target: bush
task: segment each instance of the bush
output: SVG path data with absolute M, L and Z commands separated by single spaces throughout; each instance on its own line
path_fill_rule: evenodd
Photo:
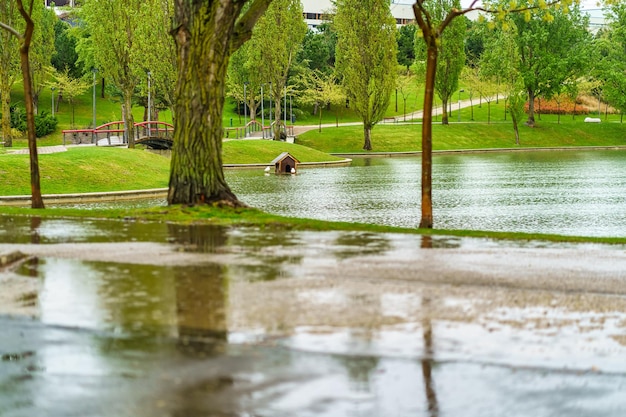
M 47 135 L 55 131 L 58 121 L 57 119 L 47 112 L 42 110 L 39 114 L 35 115 L 35 132 L 37 138 Z M 11 108 L 11 128 L 15 129 L 21 132 L 26 132 L 27 128 L 26 117 L 26 113 L 25 109 L 13 105 Z
M 49 134 L 54 132 L 58 123 L 57 118 L 45 111 L 40 111 L 41 114 L 35 115 L 35 125 L 36 137 L 41 137 Z
M 583 105 L 570 99 L 564 99 L 560 104 L 555 100 L 535 99 L 534 108 L 536 114 L 571 114 L 581 115 L 589 113 L 589 109 Z M 529 106 L 527 102 L 524 109 L 528 111 Z

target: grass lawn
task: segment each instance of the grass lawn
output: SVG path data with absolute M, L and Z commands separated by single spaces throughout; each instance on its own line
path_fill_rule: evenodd
M 322 162 L 340 160 L 342 159 L 317 150 L 306 147 L 301 145 L 269 140 L 230 140 L 223 143 L 223 160 L 224 164 L 244 164 L 269 163 L 282 152 L 288 152 L 301 162 Z
M 44 194 L 97 192 L 163 188 L 168 186 L 170 165 L 170 159 L 144 150 L 108 147 L 70 147 L 67 152 L 39 155 L 42 191 Z M 282 152 L 287 151 L 302 162 L 317 162 L 338 160 L 342 159 L 304 146 L 274 141 L 252 140 L 234 140 L 225 142 L 223 148 L 223 160 L 225 164 L 269 163 Z M 0 195 L 29 195 L 30 191 L 29 156 L 25 155 L 1 154 L 0 159 L 0 170 L 3 180 L 0 184 Z
M 557 115 L 542 115 L 535 128 L 530 128 L 524 125 L 520 126 L 520 147 L 617 146 L 626 146 L 626 124 L 619 123 L 619 116 L 610 117 L 608 122 L 596 123 L 583 123 L 584 117 L 578 115 L 574 121 L 570 116 L 561 116 L 561 122 L 557 124 Z M 503 104 L 496 106 L 492 105 L 492 123 L 478 122 L 469 122 L 471 109 L 464 109 L 461 120 L 469 121 L 458 123 L 453 116 L 450 125 L 444 126 L 437 122 L 433 123 L 433 149 L 438 150 L 496 148 L 519 148 L 515 143 L 514 130 L 510 121 L 504 121 Z M 313 130 L 298 136 L 296 143 L 330 153 L 356 153 L 363 152 L 363 128 L 359 126 L 327 128 L 320 132 Z M 372 144 L 374 152 L 398 152 L 417 151 L 421 149 L 421 124 L 393 124 L 380 123 L 372 131 Z M 486 112 L 484 104 L 482 108 L 475 108 L 475 115 Z
M 87 147 L 71 148 L 66 152 L 39 155 L 42 193 L 46 194 L 67 193 L 79 193 L 157 188 L 167 187 L 169 178 L 169 159 L 146 151 L 118 148 Z M 29 195 L 30 191 L 29 156 L 5 154 L 0 156 L 1 171 L 3 180 L 0 184 L 0 195 Z

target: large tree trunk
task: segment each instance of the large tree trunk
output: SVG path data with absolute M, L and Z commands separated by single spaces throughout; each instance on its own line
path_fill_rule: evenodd
M 372 150 L 371 139 L 371 133 L 372 127 L 370 123 L 364 123 L 364 141 L 363 150 L 370 151 Z
M 423 113 L 422 134 L 422 155 L 421 190 L 421 215 L 420 228 L 433 228 L 432 195 L 432 112 L 437 60 L 438 53 L 436 43 L 432 41 L 427 50 L 427 56 Z M 448 111 L 444 108 L 444 114 Z
M 535 127 L 535 111 L 534 109 L 535 93 L 533 89 L 528 89 L 529 108 L 528 109 L 528 118 L 526 124 L 531 127 Z
M 18 0 L 18 7 L 22 16 L 26 23 L 26 28 L 20 51 L 20 57 L 24 88 L 24 100 L 26 109 L 28 133 L 28 139 L 30 163 L 31 191 L 31 208 L 45 208 L 42 197 L 40 185 L 40 179 L 37 148 L 35 128 L 32 83 L 30 70 L 29 55 L 29 50 L 34 28 L 34 23 L 23 7 L 22 1 Z
M 222 2 L 218 5 L 213 2 L 189 2 L 180 0 L 175 3 L 178 27 L 174 29 L 173 34 L 177 44 L 179 77 L 176 88 L 175 110 L 176 120 L 169 186 L 168 203 L 189 205 L 218 202 L 238 206 L 242 205 L 227 185 L 224 177 L 222 163 L 222 142 L 223 136 L 222 113 L 224 102 L 224 82 L 231 52 L 230 38 L 239 11 L 234 11 L 232 2 Z

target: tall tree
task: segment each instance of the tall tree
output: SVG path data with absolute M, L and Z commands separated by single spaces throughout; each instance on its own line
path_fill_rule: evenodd
M 504 18 L 508 13 L 517 13 L 529 11 L 534 8 L 545 7 L 555 4 L 570 4 L 572 0 L 556 0 L 550 4 L 543 1 L 539 5 L 531 7 L 517 7 L 515 1 L 499 7 L 491 7 L 488 1 L 485 7 L 477 0 L 472 0 L 468 7 L 462 8 L 451 8 L 447 10 L 444 18 L 437 24 L 430 12 L 428 6 L 429 0 L 417 0 L 413 7 L 416 20 L 426 47 L 426 68 L 422 131 L 421 208 L 421 215 L 420 228 L 433 228 L 432 199 L 432 115 L 435 81 L 438 56 L 438 45 L 441 41 L 441 37 L 445 30 L 454 20 L 463 16 L 472 11 L 477 10 Z
M 3 21 L 0 21 L 0 28 L 19 39 L 20 63 L 24 88 L 24 92 L 27 122 L 29 152 L 31 187 L 31 208 L 45 208 L 41 192 L 39 167 L 35 128 L 32 84 L 29 57 L 31 44 L 35 25 L 32 17 L 35 0 L 31 0 L 26 8 L 22 0 L 16 0 L 17 8 L 24 22 L 24 32 L 22 33 L 15 28 Z
M 415 60 L 415 34 L 418 27 L 414 24 L 408 24 L 400 27 L 397 32 L 398 52 L 397 59 L 399 64 L 405 66 L 408 71 Z
M 274 100 L 274 138 L 279 138 L 283 113 L 281 104 L 284 97 L 291 68 L 302 46 L 302 42 L 307 32 L 307 26 L 303 19 L 303 9 L 300 0 L 274 0 L 254 29 L 249 48 L 251 52 L 257 55 L 255 62 L 259 63 L 258 70 L 263 81 L 271 83 L 270 93 Z M 272 46 L 267 48 L 267 43 L 271 38 Z
M 314 70 L 306 73 L 302 82 L 304 89 L 300 102 L 307 104 L 313 104 L 318 108 L 319 114 L 319 132 L 321 132 L 322 126 L 322 114 L 324 108 L 333 104 L 338 105 L 345 101 L 345 94 L 342 88 L 337 82 L 335 75 L 332 73 L 328 74 L 319 70 Z
M 68 23 L 60 19 L 56 19 L 54 27 L 54 43 L 55 51 L 52 56 L 51 63 L 54 68 L 60 72 L 69 71 L 69 75 L 75 78 L 79 78 L 82 74 L 82 67 L 77 63 L 78 57 L 76 50 L 76 38 L 70 34 L 71 28 Z
M 456 19 L 449 24 L 446 31 L 440 36 L 438 46 L 438 58 L 437 62 L 435 83 L 434 88 L 442 104 L 442 124 L 447 125 L 449 122 L 448 105 L 453 94 L 457 91 L 459 78 L 466 61 L 465 50 L 466 18 L 462 18 Z M 460 0 L 439 0 L 429 3 L 428 8 L 435 25 L 440 24 L 445 17 L 448 10 L 455 9 L 460 9 Z M 426 47 L 422 41 L 416 44 L 418 51 L 416 55 L 421 58 L 421 62 L 425 64 Z
M 517 31 L 516 41 L 520 52 L 520 59 L 518 67 L 528 94 L 529 105 L 527 125 L 535 126 L 535 111 L 534 106 L 535 98 L 542 96 L 549 98 L 554 94 L 558 93 L 565 80 L 575 78 L 579 76 L 586 63 L 586 57 L 589 52 L 590 36 L 587 30 L 588 22 L 588 16 L 582 14 L 578 5 L 574 4 L 570 7 L 556 7 L 552 9 L 540 9 L 536 12 L 541 19 L 531 19 L 528 15 L 520 14 L 513 14 L 509 16 Z M 530 0 L 519 3 L 526 6 L 531 5 Z
M 297 60 L 306 64 L 309 69 L 328 73 L 332 72 L 334 64 L 332 61 L 334 50 L 334 45 L 331 43 L 332 39 L 325 32 L 309 29 L 307 32 L 303 41 L 302 48 L 298 54 Z
M 168 199 L 168 204 L 206 204 L 218 202 L 235 206 L 242 205 L 225 182 L 222 163 L 223 113 L 226 74 L 230 57 L 252 34 L 252 28 L 273 0 L 217 0 L 206 2 L 176 0 L 173 34 L 177 45 L 178 81 L 176 87 L 175 101 L 176 125 L 174 133 L 174 146 L 172 152 Z M 247 6 L 246 12 L 241 11 Z
M 252 121 L 256 119 L 257 109 L 260 104 L 260 91 L 264 82 L 261 69 L 265 64 L 262 58 L 263 52 L 254 50 L 251 41 L 246 43 L 235 52 L 231 58 L 227 76 L 227 83 L 228 93 L 237 103 L 239 109 L 241 108 L 239 104 L 243 102 L 248 109 L 247 113 Z M 265 85 L 265 91 L 269 91 Z
M 2 115 L 2 138 L 5 147 L 12 147 L 12 139 L 10 117 L 10 113 L 11 99 L 10 95 L 12 87 L 20 73 L 19 44 L 19 38 L 7 30 L 0 30 L 0 94 L 1 106 L 0 111 Z M 24 23 L 19 14 L 16 1 L 0 1 L 0 22 L 19 31 L 23 30 Z
M 607 8 L 606 18 L 609 23 L 608 30 L 604 31 L 595 41 L 596 49 L 599 53 L 599 59 L 596 64 L 595 71 L 598 79 L 602 80 L 603 84 L 603 91 L 604 99 L 617 109 L 619 109 L 622 114 L 626 113 L 626 4 L 622 3 L 616 3 Z
M 102 76 L 108 78 L 121 93 L 122 97 L 122 111 L 125 130 L 124 134 L 130 148 L 134 148 L 134 118 L 132 113 L 133 95 L 140 80 L 138 76 L 140 63 L 133 59 L 136 53 L 135 30 L 140 24 L 142 0 L 109 0 L 107 1 L 89 1 L 82 7 L 82 14 L 88 25 L 88 29 L 91 35 L 95 66 L 102 72 Z
M 135 48 L 132 55 L 133 61 L 137 63 L 136 70 L 145 98 L 148 90 L 147 73 L 150 72 L 152 102 L 159 102 L 161 108 L 169 108 L 172 112 L 175 120 L 174 103 L 175 88 L 177 76 L 176 55 L 176 45 L 169 31 L 174 13 L 174 0 L 145 0 L 140 9 L 140 18 L 136 27 Z M 156 120 L 154 109 L 158 106 L 152 105 L 151 110 L 150 120 Z
M 336 66 L 351 105 L 363 120 L 364 132 L 364 150 L 372 150 L 371 130 L 383 117 L 388 107 L 391 94 L 394 89 L 397 72 L 397 56 L 396 23 L 390 11 L 388 0 L 337 0 L 335 22 L 338 37 Z
M 35 113 L 38 114 L 38 108 L 39 96 L 46 85 L 48 76 L 51 68 L 51 58 L 54 54 L 55 50 L 55 34 L 54 29 L 55 23 L 58 19 L 52 10 L 46 8 L 42 2 L 35 2 L 32 15 L 35 25 L 32 46 L 30 54 L 31 77 L 33 85 L 33 101 Z

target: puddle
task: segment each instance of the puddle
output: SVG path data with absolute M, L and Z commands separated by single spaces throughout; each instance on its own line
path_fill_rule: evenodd
M 490 240 L 349 232 L 301 232 L 203 226 L 162 225 L 91 221 L 1 220 L 18 236 L 5 231 L 0 240 L 35 244 L 24 248 L 71 244 L 75 257 L 42 256 L 32 258 L 17 269 L 0 272 L 1 315 L 9 293 L 36 318 L 29 320 L 0 315 L 0 414 L 4 417 L 108 416 L 249 416 L 374 417 L 403 415 L 432 416 L 623 416 L 626 411 L 626 342 L 626 301 L 623 290 L 623 254 L 616 250 L 599 251 L 596 246 L 569 246 L 574 249 L 505 248 Z M 81 259 L 80 252 L 103 247 L 91 243 L 132 240 L 163 243 L 155 258 L 178 253 L 191 254 L 190 262 L 173 265 L 132 262 L 134 253 L 124 254 L 123 261 L 97 261 Z

